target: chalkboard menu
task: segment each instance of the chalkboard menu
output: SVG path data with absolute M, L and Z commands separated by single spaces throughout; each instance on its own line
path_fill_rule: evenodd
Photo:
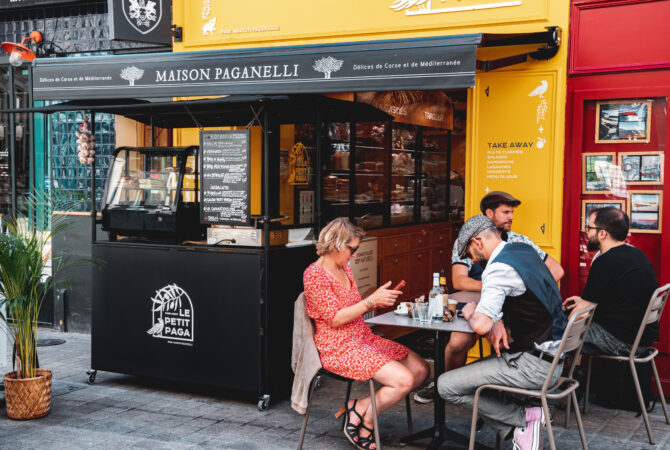
M 200 222 L 206 224 L 249 225 L 250 171 L 249 160 L 250 136 L 248 130 L 216 130 L 216 131 L 200 131 L 201 179 L 201 198 Z

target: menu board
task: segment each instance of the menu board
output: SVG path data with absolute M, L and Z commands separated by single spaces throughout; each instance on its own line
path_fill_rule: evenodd
M 249 225 L 250 172 L 249 157 L 250 139 L 249 130 L 214 130 L 200 132 L 201 178 L 201 197 L 200 222 L 204 224 Z

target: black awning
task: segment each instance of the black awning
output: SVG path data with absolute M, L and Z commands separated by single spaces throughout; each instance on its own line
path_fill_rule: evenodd
M 384 121 L 393 120 L 392 116 L 368 104 L 341 100 L 312 94 L 298 94 L 294 95 L 234 95 L 211 99 L 165 102 L 151 102 L 140 99 L 100 99 L 87 101 L 75 100 L 44 107 L 0 110 L 0 114 L 5 113 L 42 113 L 46 114 L 62 111 L 91 111 L 122 115 L 136 121 L 164 128 L 178 128 L 220 126 L 244 126 L 252 124 L 260 115 L 263 108 L 269 108 L 281 123 L 289 123 L 312 122 L 316 120 L 316 111 L 318 107 L 323 120 L 334 122 L 341 121 Z
M 482 39 L 482 34 L 456 36 L 272 48 L 248 50 L 227 50 L 199 52 L 137 54 L 67 58 L 39 59 L 34 63 L 33 90 L 35 100 L 63 100 L 68 99 L 178 97 L 232 94 L 289 94 L 335 92 L 465 88 L 474 86 L 476 50 Z

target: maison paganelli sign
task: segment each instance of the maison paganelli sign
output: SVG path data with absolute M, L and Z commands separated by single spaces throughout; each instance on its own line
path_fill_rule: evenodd
M 474 86 L 476 49 L 482 35 L 463 36 L 326 46 L 315 46 L 257 50 L 142 54 L 36 60 L 34 74 L 34 100 L 54 100 L 135 97 L 164 97 L 190 95 L 307 93 L 368 90 L 414 89 L 438 89 Z

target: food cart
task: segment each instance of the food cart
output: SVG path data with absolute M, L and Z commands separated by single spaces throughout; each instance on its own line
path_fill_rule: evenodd
M 249 216 L 246 202 L 229 202 L 223 223 L 236 223 L 235 228 L 225 227 L 212 230 L 234 232 L 239 236 L 261 236 L 257 241 L 238 239 L 205 240 L 205 225 L 220 223 L 205 211 L 207 205 L 225 204 L 226 199 L 204 191 L 231 180 L 225 164 L 238 165 L 229 152 L 221 165 L 206 164 L 210 143 L 199 147 L 120 148 L 115 151 L 107 180 L 101 218 L 95 219 L 109 235 L 109 239 L 93 239 L 93 258 L 103 263 L 94 276 L 92 332 L 92 367 L 88 380 L 94 383 L 97 369 L 182 382 L 198 383 L 257 394 L 259 410 L 267 408 L 271 396 L 285 396 L 291 385 L 290 361 L 293 302 L 302 290 L 302 271 L 315 257 L 314 245 L 290 245 L 272 236 L 286 234 L 271 189 L 276 170 L 272 167 L 273 154 L 280 152 L 272 131 L 287 123 L 314 123 L 315 129 L 326 129 L 329 122 L 346 120 L 389 121 L 391 116 L 371 106 L 314 95 L 292 96 L 231 96 L 213 100 L 129 105 L 118 108 L 100 105 L 90 111 L 113 111 L 141 122 L 168 128 L 221 125 L 244 129 L 236 131 L 202 131 L 203 138 L 220 133 L 248 135 L 247 127 L 262 124 L 264 199 L 263 215 Z M 235 143 L 243 159 L 250 142 L 241 141 Z M 314 226 L 315 216 L 299 227 Z M 317 156 L 324 142 L 316 138 Z

